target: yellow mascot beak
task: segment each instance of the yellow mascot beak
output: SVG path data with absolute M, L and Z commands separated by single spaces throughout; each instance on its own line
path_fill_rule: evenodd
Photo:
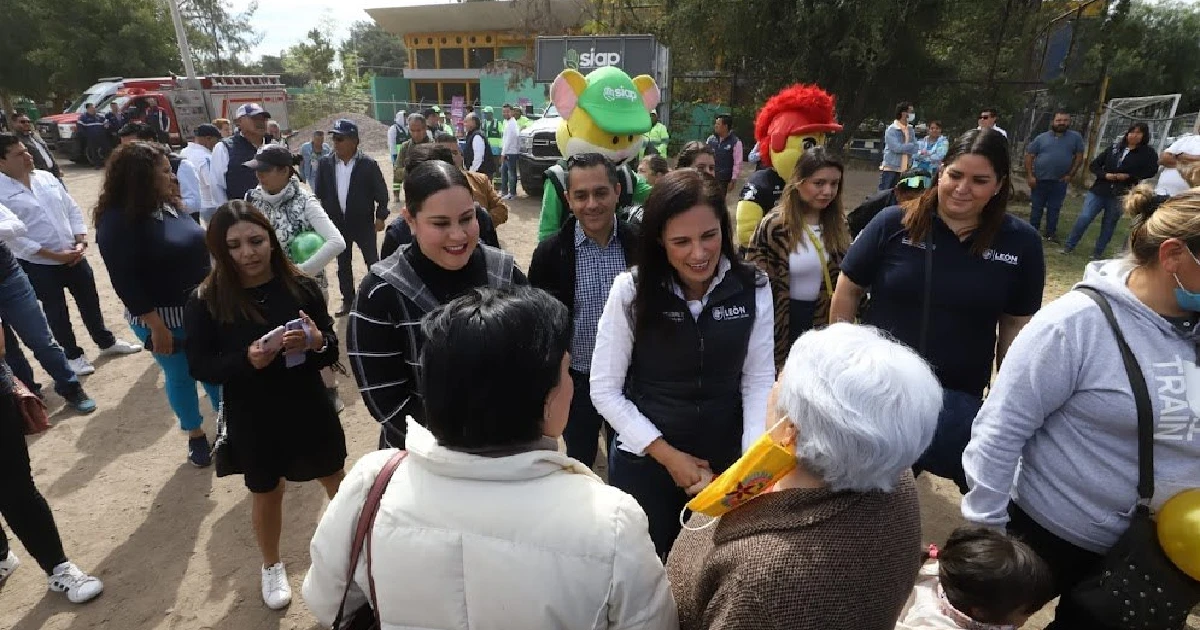
M 771 164 L 779 176 L 786 181 L 790 180 L 801 155 L 805 150 L 818 146 L 823 146 L 825 142 L 825 134 L 819 133 L 800 136 L 792 136 L 788 138 L 782 151 L 770 150 Z

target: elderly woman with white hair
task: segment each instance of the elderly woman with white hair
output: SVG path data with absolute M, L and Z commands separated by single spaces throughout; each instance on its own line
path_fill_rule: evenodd
M 910 468 L 932 441 L 942 400 L 941 388 L 930 367 L 914 351 L 885 337 L 875 328 L 841 323 L 802 335 L 793 346 L 773 392 L 766 419 L 768 433 L 730 469 L 738 479 L 719 478 L 712 483 L 721 494 L 708 506 L 688 505 L 707 514 L 727 512 L 716 520 L 697 514 L 676 541 L 666 566 L 679 611 L 681 630 L 788 628 L 792 630 L 892 630 L 912 588 L 921 562 L 919 501 Z M 754 480 L 779 479 L 773 486 L 759 489 Z M 770 449 L 775 457 L 760 457 Z

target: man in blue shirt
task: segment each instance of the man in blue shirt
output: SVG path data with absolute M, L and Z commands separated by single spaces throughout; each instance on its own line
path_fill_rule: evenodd
M 1046 240 L 1058 243 L 1056 231 L 1059 214 L 1071 180 L 1082 164 L 1086 148 L 1081 135 L 1069 129 L 1071 118 L 1067 112 L 1057 112 L 1053 119 L 1051 130 L 1041 133 L 1027 146 L 1024 161 L 1028 184 L 1030 188 L 1031 208 L 1030 222 L 1036 230 L 1040 230 L 1043 209 L 1046 215 L 1046 229 L 1044 233 Z

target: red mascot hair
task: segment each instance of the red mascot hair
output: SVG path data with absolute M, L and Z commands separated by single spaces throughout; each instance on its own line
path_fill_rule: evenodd
M 761 163 L 766 166 L 771 166 L 770 151 L 783 151 L 789 137 L 815 133 L 832 133 L 840 131 L 844 128 L 834 120 L 834 97 L 815 84 L 794 84 L 771 97 L 757 115 L 755 123 L 755 139 L 760 145 Z

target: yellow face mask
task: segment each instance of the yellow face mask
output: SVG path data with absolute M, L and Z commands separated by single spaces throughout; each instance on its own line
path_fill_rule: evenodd
M 785 444 L 777 443 L 771 434 L 783 423 L 791 421 L 784 417 L 754 443 L 735 463 L 688 502 L 684 509 L 714 517 L 719 517 L 767 491 L 797 466 L 794 442 L 790 440 Z

